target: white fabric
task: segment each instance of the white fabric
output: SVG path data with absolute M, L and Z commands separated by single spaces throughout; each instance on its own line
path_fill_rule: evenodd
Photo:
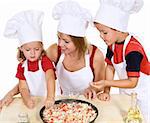
M 30 92 L 31 95 L 34 96 L 46 96 L 47 92 L 46 84 L 45 73 L 42 68 L 41 64 L 41 60 L 39 60 L 39 70 L 34 72 L 30 71 L 28 71 L 28 69 L 27 60 L 26 60 L 23 65 L 24 69 L 24 75 L 26 79 L 26 81 L 28 85 Z
M 97 22 L 101 24 L 105 25 L 109 27 L 123 32 L 127 32 L 127 28 L 128 24 L 129 16 L 131 13 L 138 12 L 141 8 L 143 5 L 143 1 L 141 0 L 100 0 L 100 6 L 95 17 L 94 22 Z
M 56 68 L 58 79 L 59 82 L 64 95 L 68 95 L 65 93 L 71 91 L 75 92 L 74 91 L 78 93 L 83 93 L 84 90 L 89 87 L 89 83 L 93 81 L 93 73 L 90 67 L 90 62 L 89 62 L 90 60 L 89 55 L 88 53 L 85 57 L 86 66 L 83 68 L 79 70 L 72 72 L 69 71 L 64 68 L 63 62 L 64 58 L 64 54 L 63 53 L 60 57 L 60 59 L 56 67 Z
M 15 15 L 9 20 L 8 21 L 5 28 L 4 35 L 5 37 L 12 38 L 17 38 L 19 40 L 19 44 L 20 46 L 26 43 L 32 42 L 35 41 L 42 41 L 42 24 L 44 13 L 40 11 L 33 10 L 29 10 L 27 11 L 23 11 L 19 13 L 18 13 Z
M 87 30 L 88 24 L 91 20 L 92 22 L 92 19 L 91 15 L 88 10 L 87 10 L 83 8 L 76 2 L 71 0 L 66 0 L 68 1 L 64 1 L 57 4 L 56 5 L 53 9 L 52 15 L 54 19 L 59 20 L 59 25 L 58 23 L 57 31 L 63 33 L 74 36 L 83 37 L 85 36 L 86 28 Z
M 150 76 L 147 75 L 141 72 L 140 71 L 140 75 L 137 86 L 134 88 L 130 89 L 126 89 L 120 88 L 119 90 L 121 94 L 125 94 L 129 95 L 133 92 L 136 92 L 137 93 L 137 97 L 139 101 L 140 102 L 138 102 L 142 112 L 145 119 L 145 120 L 150 121 L 150 102 L 149 104 L 150 93 L 149 89 L 150 85 Z M 131 36 L 130 34 L 126 39 L 124 43 L 123 52 L 123 62 L 118 64 L 115 64 L 114 61 L 114 57 L 112 57 L 112 60 L 111 60 L 119 78 L 120 79 L 126 79 L 128 78 L 126 68 L 125 51 L 126 48 L 130 40 Z M 114 44 L 112 47 L 112 50 L 114 50 Z

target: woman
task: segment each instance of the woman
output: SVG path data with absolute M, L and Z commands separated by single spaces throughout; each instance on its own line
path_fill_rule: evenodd
M 87 91 L 89 87 L 89 83 L 93 81 L 93 80 L 96 81 L 100 80 L 104 78 L 104 58 L 102 52 L 95 47 L 87 43 L 85 36 L 86 29 L 91 17 L 89 13 L 86 9 L 81 8 L 79 4 L 73 1 L 64 1 L 59 3 L 54 7 L 53 11 L 53 15 L 54 19 L 59 20 L 58 29 L 57 27 L 58 35 L 58 45 L 54 44 L 48 48 L 47 53 L 48 57 L 55 63 L 56 63 L 56 71 L 58 79 L 62 92 L 62 94 L 67 94 L 70 90 L 74 93 L 83 93 Z M 92 97 L 91 93 L 85 93 L 86 97 L 90 98 Z M 94 95 L 93 95 L 95 98 L 95 93 Z M 89 94 L 91 95 L 86 95 Z

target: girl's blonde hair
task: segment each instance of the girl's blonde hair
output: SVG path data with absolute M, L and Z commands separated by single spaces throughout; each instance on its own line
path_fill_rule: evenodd
M 17 58 L 19 61 L 23 61 L 26 60 L 26 59 L 23 53 L 20 49 L 19 47 L 18 49 Z M 47 55 L 46 54 L 46 52 L 43 47 L 43 43 L 41 42 L 43 50 L 42 49 L 41 56 Z

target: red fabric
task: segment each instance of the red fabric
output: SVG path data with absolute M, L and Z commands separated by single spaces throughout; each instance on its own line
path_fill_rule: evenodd
M 123 44 L 115 44 L 114 53 L 114 63 L 117 64 L 123 62 Z
M 57 59 L 55 65 L 56 66 L 58 62 L 61 55 L 61 48 L 58 44 L 57 52 L 58 54 L 57 55 Z
M 41 63 L 43 71 L 45 72 L 49 69 L 54 69 L 55 70 L 53 65 L 50 59 L 45 55 L 41 57 L 43 58 L 42 59 Z M 24 67 L 22 67 L 22 63 L 21 62 L 18 66 L 17 70 L 16 77 L 21 80 L 26 80 L 24 74 Z M 28 66 L 28 70 L 33 72 L 37 72 L 35 71 L 39 70 L 38 61 L 34 61 L 34 62 L 27 61 L 28 63 L 27 62 Z
M 143 47 L 133 36 L 132 37 L 126 48 L 125 55 L 127 55 L 129 53 L 133 51 L 137 51 L 141 53 L 143 56 L 143 57 L 140 67 L 140 71 L 148 75 L 150 75 L 150 62 L 149 62 Z
M 106 63 L 113 66 L 112 62 L 106 57 L 105 59 Z
M 55 70 L 54 66 L 53 65 L 51 60 L 46 56 L 46 55 L 42 57 L 42 63 L 41 61 L 43 71 L 45 72 L 49 69 L 51 69 Z
M 113 53 L 114 61 L 114 63 L 117 64 L 123 62 L 123 45 L 125 44 L 119 44 L 121 43 L 117 44 L 117 42 L 114 46 L 114 52 L 113 50 L 114 55 Z M 105 60 L 109 65 L 113 65 L 111 61 L 112 60 L 109 60 L 106 56 Z M 112 52 L 112 46 L 113 45 L 109 46 L 109 48 Z
M 127 72 L 127 76 L 130 77 L 139 77 L 140 76 L 140 72 Z
M 90 57 L 90 66 L 93 73 L 94 78 L 92 79 L 94 80 L 95 77 L 94 74 L 95 76 L 94 71 L 93 62 L 95 53 L 97 48 L 95 45 L 92 45 L 93 47 L 92 53 Z
M 28 66 L 28 71 L 30 71 L 34 72 L 38 70 L 39 70 L 38 61 L 38 60 L 33 62 L 29 61 L 27 62 Z
M 108 58 L 106 56 L 105 61 L 106 63 L 113 66 L 112 61 Z M 112 45 L 111 45 L 109 46 L 108 47 L 112 52 Z
M 19 64 L 18 65 L 17 69 L 16 78 L 17 78 L 21 80 L 26 80 L 24 74 L 24 68 L 22 67 L 22 63 L 21 63 Z

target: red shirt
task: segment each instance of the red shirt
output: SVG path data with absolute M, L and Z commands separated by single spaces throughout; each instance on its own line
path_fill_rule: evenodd
M 43 71 L 45 72 L 50 69 L 54 69 L 55 70 L 53 65 L 50 59 L 45 55 L 43 57 L 42 55 L 41 63 Z M 17 70 L 16 77 L 21 80 L 26 80 L 24 74 L 24 67 L 22 67 L 23 63 L 19 63 L 18 66 Z M 38 70 L 39 70 L 39 65 L 38 64 L 39 60 L 32 62 L 31 61 L 27 61 L 28 67 L 28 71 L 30 71 L 34 72 Z
M 138 77 L 141 75 L 138 73 L 142 72 L 148 75 L 150 75 L 150 62 L 149 62 L 144 50 L 144 49 L 140 43 L 132 36 L 125 50 L 125 56 L 124 56 L 123 55 L 123 50 L 124 42 L 119 43 L 115 43 L 115 47 L 113 52 L 112 49 L 112 45 L 108 47 L 105 61 L 108 62 L 106 63 L 112 65 L 111 58 L 114 57 L 114 63 L 117 64 L 123 62 L 123 56 L 124 58 L 125 57 L 126 62 L 127 66 L 126 68 L 127 74 L 130 77 Z

